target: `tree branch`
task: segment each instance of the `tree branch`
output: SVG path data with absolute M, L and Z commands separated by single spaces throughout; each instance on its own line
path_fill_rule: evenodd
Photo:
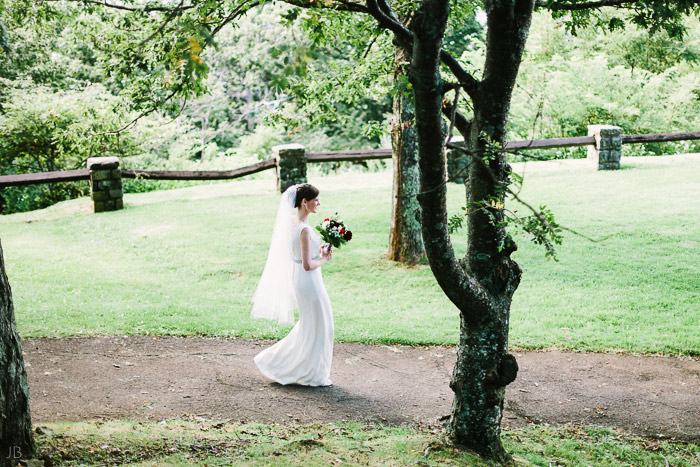
M 450 70 L 458 80 L 463 88 L 472 99 L 479 83 L 474 77 L 465 70 L 453 56 L 444 50 L 442 50 L 440 54 L 440 59 Z
M 465 139 L 465 142 L 469 138 L 471 130 L 471 121 L 467 119 L 465 115 L 455 108 L 453 102 L 448 102 L 443 105 L 442 112 L 458 130 L 462 135 Z
M 377 0 L 378 5 L 381 11 L 394 21 L 404 26 L 404 23 L 400 20 L 391 7 L 387 1 L 388 0 Z
M 519 194 L 506 185 L 499 181 L 491 169 L 482 158 L 477 156 L 474 152 L 465 148 L 449 143 L 446 146 L 451 149 L 459 151 L 469 156 L 474 161 L 483 167 L 485 171 L 490 177 L 495 184 L 503 186 L 506 192 L 510 194 L 512 199 L 517 201 L 531 211 L 541 224 L 552 230 L 558 227 L 571 233 L 595 243 L 601 242 L 613 236 L 613 235 L 604 236 L 597 239 L 588 236 L 571 228 L 563 226 L 559 224 L 553 225 L 543 217 L 541 213 L 531 205 L 522 199 Z M 519 219 L 512 210 L 508 210 L 515 218 Z
M 108 135 L 118 135 L 134 126 L 140 119 L 149 115 L 157 110 L 164 104 L 174 97 L 177 94 L 178 90 L 174 90 L 165 98 L 157 104 L 153 106 L 149 109 L 143 112 L 136 117 L 130 122 L 125 125 L 121 128 L 116 130 L 110 130 L 97 133 L 95 136 Z
M 365 59 L 368 55 L 372 47 L 375 43 L 382 33 L 382 31 L 381 31 L 375 35 L 367 46 L 362 58 Z
M 405 27 L 395 16 L 391 10 L 390 11 L 391 16 L 384 12 L 378 2 L 378 0 L 367 0 L 367 9 L 366 13 L 373 17 L 378 22 L 380 27 L 387 29 L 393 32 L 400 46 L 407 50 L 411 50 L 413 42 L 413 33 L 407 29 Z
M 187 10 L 195 8 L 194 4 L 175 8 L 170 7 L 158 6 L 132 7 L 110 3 L 105 0 L 101 1 L 97 0 L 66 0 L 78 3 L 92 4 L 120 10 L 135 12 L 171 12 L 176 9 Z M 45 3 L 61 1 L 63 0 L 38 0 Z
M 377 5 L 378 14 L 385 16 L 387 20 L 392 22 L 395 27 L 387 27 L 401 40 L 406 42 L 405 46 L 408 50 L 412 46 L 413 38 L 413 34 L 405 28 L 401 22 L 396 18 L 386 0 L 367 0 L 369 10 L 371 15 L 381 23 L 380 18 L 373 14 L 374 10 L 371 5 Z M 479 82 L 465 70 L 454 57 L 444 50 L 440 50 L 440 59 L 450 70 L 458 80 L 460 84 L 471 97 L 475 91 Z
M 413 49 L 413 34 L 397 17 L 386 0 L 367 0 L 367 6 L 342 0 L 329 6 L 325 6 L 317 1 L 307 0 L 282 0 L 286 3 L 303 8 L 327 8 L 342 11 L 360 12 L 372 16 L 378 23 L 380 28 L 389 30 L 393 33 L 399 46 L 409 50 Z M 440 59 L 456 77 L 469 96 L 473 98 L 479 82 L 461 66 L 457 60 L 446 51 L 441 50 Z
M 283 0 L 285 3 L 302 8 L 318 8 L 331 9 L 339 11 L 359 12 L 364 13 L 368 13 L 367 9 L 364 5 L 344 0 L 339 0 L 327 6 L 317 1 L 311 0 Z
M 393 32 L 402 47 L 411 50 L 413 46 L 413 33 L 407 29 L 396 17 L 386 0 L 367 0 L 368 12 L 373 17 L 379 22 L 380 26 Z M 473 97 L 479 82 L 465 70 L 454 57 L 444 50 L 440 50 L 440 60 L 447 66 L 457 79 L 470 97 Z
M 214 37 L 223 27 L 233 20 L 246 13 L 252 8 L 261 4 L 263 0 L 254 0 L 251 2 L 247 2 L 243 3 L 236 8 L 222 21 L 218 25 L 211 33 L 209 38 L 204 45 L 203 49 L 212 42 Z
M 591 1 L 579 3 L 561 3 L 560 1 L 544 0 L 538 0 L 534 3 L 536 8 L 547 8 L 554 11 L 573 11 L 591 9 L 596 9 L 606 7 L 621 7 L 629 4 L 636 3 L 636 0 L 605 0 Z
M 142 47 L 157 35 L 161 33 L 164 29 L 174 18 L 178 12 L 182 11 L 184 0 L 180 0 L 180 2 L 177 7 L 170 12 L 163 23 L 162 23 L 160 27 L 147 38 L 145 39 L 139 44 L 138 49 L 142 49 Z

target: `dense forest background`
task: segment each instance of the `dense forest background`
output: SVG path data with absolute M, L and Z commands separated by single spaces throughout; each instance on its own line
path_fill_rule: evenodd
M 119 155 L 125 168 L 203 170 L 229 170 L 269 158 L 272 145 L 292 142 L 304 144 L 310 151 L 390 147 L 389 128 L 394 93 L 407 91 L 405 82 L 394 83 L 392 46 L 387 34 L 377 34 L 370 43 L 360 43 L 347 33 L 331 39 L 304 16 L 314 14 L 282 5 L 269 5 L 252 12 L 237 24 L 218 33 L 215 44 L 202 51 L 198 43 L 189 44 L 192 56 L 207 72 L 206 87 L 199 98 L 169 102 L 158 111 L 144 111 L 152 94 L 139 92 L 138 81 L 127 83 L 111 70 L 129 65 L 121 63 L 114 40 L 134 27 L 116 17 L 108 23 L 103 15 L 72 12 L 69 6 L 57 7 L 56 14 L 18 25 L 0 5 L 0 175 L 84 168 L 88 156 Z M 571 31 L 545 13 L 536 14 L 514 98 L 509 130 L 511 140 L 586 135 L 588 124 L 616 124 L 629 134 L 698 130 L 700 124 L 700 23 L 688 22 L 688 31 L 683 40 L 670 39 L 663 31 L 653 34 L 632 28 L 607 33 L 595 30 Z M 85 182 L 0 189 L 0 214 L 43 208 L 58 201 L 88 194 Z M 470 71 L 479 69 L 484 49 L 484 31 L 477 17 L 462 23 L 446 37 L 447 49 L 456 54 Z M 681 142 L 625 146 L 625 156 L 663 154 L 696 151 L 699 143 Z M 183 182 L 125 180 L 126 193 L 182 186 Z M 585 148 L 567 148 L 530 153 L 544 159 L 585 157 Z M 373 170 L 386 164 L 377 161 L 364 164 L 324 164 L 313 170 Z M 165 93 L 172 84 L 164 78 L 161 84 Z M 105 41 L 105 28 L 112 30 Z

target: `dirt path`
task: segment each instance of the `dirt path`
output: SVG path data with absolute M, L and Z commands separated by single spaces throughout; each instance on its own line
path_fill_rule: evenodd
M 252 358 L 270 342 L 200 338 L 156 338 L 139 336 L 67 339 L 28 339 L 23 342 L 32 399 L 33 422 L 66 420 L 134 418 L 161 419 L 196 415 L 212 419 L 254 420 L 267 422 L 360 420 L 394 423 L 438 423 L 438 419 L 450 412 L 451 393 L 448 385 L 456 349 L 440 347 L 376 346 L 336 343 L 332 371 L 333 386 L 328 388 L 285 387 L 268 381 L 256 370 Z M 516 427 L 531 423 L 585 423 L 615 426 L 648 436 L 660 436 L 700 441 L 700 359 L 550 352 L 516 352 L 520 368 L 518 378 L 507 390 L 504 426 Z

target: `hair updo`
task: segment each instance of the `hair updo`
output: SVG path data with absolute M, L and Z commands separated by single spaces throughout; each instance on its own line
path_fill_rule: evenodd
M 307 183 L 303 183 L 305 184 L 301 184 L 297 187 L 295 207 L 297 208 L 301 207 L 302 198 L 308 201 L 315 199 L 320 193 L 319 189 L 312 185 Z

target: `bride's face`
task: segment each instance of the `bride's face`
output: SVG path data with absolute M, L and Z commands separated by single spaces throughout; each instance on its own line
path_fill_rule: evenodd
M 317 195 L 317 197 L 311 200 L 305 202 L 307 210 L 310 213 L 316 213 L 317 209 L 320 205 L 319 197 Z

